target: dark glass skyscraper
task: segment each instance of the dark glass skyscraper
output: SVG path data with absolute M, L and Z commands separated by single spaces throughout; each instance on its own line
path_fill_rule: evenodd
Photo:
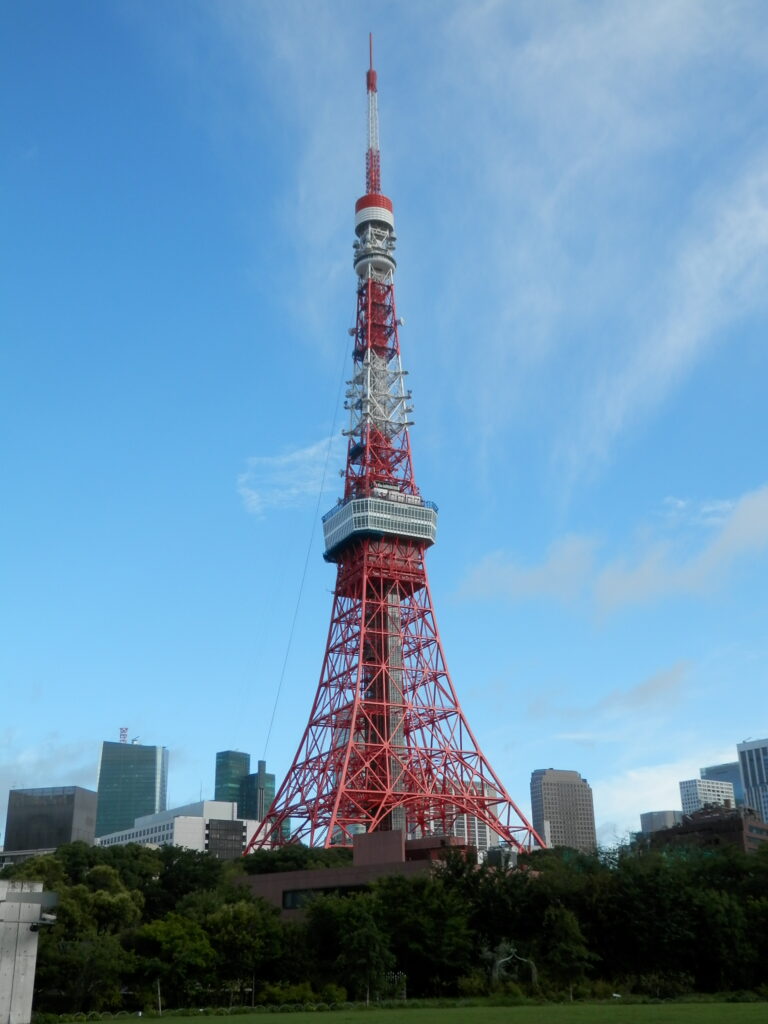
M 275 795 L 275 775 L 266 772 L 266 761 L 258 761 L 258 771 L 244 777 L 241 783 L 240 794 L 238 805 L 238 813 L 241 818 L 261 821 L 270 807 Z
M 744 789 L 741 774 L 740 763 L 736 761 L 722 764 L 707 766 L 700 769 L 700 776 L 702 780 L 729 782 L 733 785 L 736 806 L 744 806 Z
M 215 794 L 215 801 L 239 802 L 240 798 L 241 782 L 250 772 L 250 755 L 239 751 L 225 750 L 216 753 Z
M 168 751 L 165 747 L 105 741 L 102 746 L 98 785 L 98 800 L 96 822 L 96 837 L 132 827 L 136 818 L 165 810 L 167 804 Z

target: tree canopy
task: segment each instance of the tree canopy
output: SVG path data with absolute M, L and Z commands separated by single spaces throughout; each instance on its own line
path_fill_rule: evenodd
M 365 890 L 317 896 L 294 921 L 283 920 L 278 910 L 251 895 L 246 874 L 348 863 L 349 852 L 289 848 L 228 863 L 177 847 L 93 847 L 75 842 L 49 854 L 3 870 L 4 877 L 37 879 L 60 894 L 56 925 L 40 933 L 36 1010 L 56 1012 L 140 1009 L 162 1003 L 163 1007 L 307 1000 L 312 997 L 375 999 L 405 987 L 411 996 L 441 996 L 519 988 L 542 995 L 564 997 L 617 990 L 661 997 L 695 991 L 768 990 L 768 848 L 747 856 L 731 848 L 622 851 L 606 858 L 561 850 L 542 851 L 520 858 L 516 870 L 480 865 L 451 851 L 433 874 L 383 877 Z

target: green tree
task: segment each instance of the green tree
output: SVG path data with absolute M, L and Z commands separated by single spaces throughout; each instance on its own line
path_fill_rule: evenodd
M 555 983 L 566 987 L 569 993 L 569 998 L 573 999 L 573 985 L 584 977 L 587 969 L 596 958 L 591 954 L 586 945 L 577 918 L 573 912 L 561 906 L 553 905 L 547 909 L 544 915 L 539 943 L 539 953 L 537 959 L 548 975 Z
M 321 896 L 312 901 L 308 909 L 307 935 L 310 949 L 314 951 L 316 959 L 314 981 L 317 988 L 330 981 L 343 985 L 354 998 L 375 999 L 382 991 L 385 973 L 394 966 L 394 957 L 388 947 L 387 939 L 376 919 L 377 903 L 369 892 L 345 897 L 334 895 Z
M 217 889 L 223 877 L 223 863 L 206 853 L 184 849 L 176 846 L 162 846 L 157 852 L 159 867 L 157 875 L 149 881 L 145 889 L 145 917 L 150 920 L 161 918 L 177 909 L 178 902 L 191 893 Z
M 222 904 L 204 918 L 204 927 L 216 956 L 217 977 L 228 986 L 232 998 L 235 992 L 241 993 L 246 989 L 250 989 L 253 1000 L 259 982 L 271 980 L 277 962 L 282 950 L 282 931 L 279 919 L 279 911 L 262 901 L 241 900 Z
M 373 887 L 376 908 L 375 915 L 388 939 L 388 945 L 396 960 L 396 968 L 407 975 L 409 992 L 420 995 L 452 994 L 458 991 L 458 980 L 477 966 L 467 904 L 456 891 L 439 878 L 423 876 L 413 878 L 390 876 L 378 880 Z
M 205 932 L 197 923 L 171 912 L 165 918 L 156 920 L 142 926 L 135 934 L 136 969 L 138 978 L 143 984 L 146 997 L 151 1000 L 155 984 L 159 983 L 162 996 L 169 1005 L 185 1006 L 191 996 L 195 996 L 210 985 L 216 957 Z

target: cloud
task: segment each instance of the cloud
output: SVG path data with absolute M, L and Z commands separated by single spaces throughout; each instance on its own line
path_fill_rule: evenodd
M 681 696 L 685 680 L 690 667 L 687 662 L 679 662 L 674 665 L 657 673 L 628 689 L 614 689 L 598 701 L 585 705 L 575 706 L 564 703 L 560 693 L 539 696 L 528 705 L 528 713 L 539 718 L 559 718 L 570 721 L 588 718 L 593 725 L 605 721 L 606 727 L 558 734 L 557 739 L 594 745 L 600 742 L 618 742 L 622 740 L 615 727 L 615 721 L 622 718 L 635 723 L 635 715 L 670 710 L 674 702 Z
M 695 526 L 710 527 L 723 525 L 735 506 L 735 500 L 709 499 L 697 501 L 668 496 L 663 501 L 660 515 L 669 526 Z
M 474 317 L 483 318 L 483 360 L 462 377 L 460 395 L 491 438 L 515 411 L 547 416 L 554 440 L 555 465 L 571 480 L 600 465 L 622 432 L 653 413 L 733 321 L 763 301 L 765 270 L 765 155 L 757 150 L 762 113 L 753 87 L 765 72 L 766 48 L 750 44 L 760 32 L 758 7 L 715 13 L 695 0 L 649 0 L 641 5 L 628 2 L 595 3 L 577 11 L 567 5 L 485 3 L 450 7 L 443 29 L 449 61 L 437 69 L 447 122 L 461 124 L 461 132 L 443 131 L 464 151 L 447 159 L 467 177 L 453 181 L 458 193 L 472 196 L 473 225 L 464 224 L 461 267 L 446 267 L 454 297 L 447 305 L 452 318 L 457 301 L 471 299 Z M 498 401 L 500 376 L 512 399 Z M 455 76 L 456 65 L 472 67 L 472 75 Z
M 626 691 L 617 690 L 610 693 L 597 704 L 595 710 L 605 712 L 611 715 L 647 710 L 662 705 L 668 708 L 670 701 L 679 696 L 689 667 L 687 663 L 681 662 L 656 674 Z
M 678 525 L 684 521 L 709 528 L 710 534 L 705 543 L 692 555 L 685 554 L 670 540 L 646 542 L 635 558 L 621 558 L 599 566 L 595 556 L 598 543 L 592 538 L 572 534 L 554 543 L 541 565 L 521 567 L 502 552 L 488 555 L 469 572 L 459 591 L 462 596 L 473 598 L 504 597 L 512 601 L 541 597 L 567 602 L 584 595 L 587 603 L 602 613 L 615 611 L 626 606 L 682 595 L 703 595 L 723 584 L 729 572 L 749 556 L 760 556 L 768 547 L 768 484 L 733 500 L 721 500 L 690 504 L 680 499 L 666 499 Z
M 278 456 L 255 456 L 247 459 L 245 470 L 237 477 L 237 488 L 247 511 L 261 517 L 268 509 L 283 509 L 299 507 L 312 498 L 317 498 L 328 489 L 328 471 L 342 462 L 344 441 L 340 437 L 326 439 Z
M 749 555 L 760 555 L 768 546 L 768 485 L 740 497 L 709 542 L 698 553 L 687 559 L 676 559 L 669 544 L 654 544 L 633 562 L 619 561 L 605 567 L 595 581 L 595 595 L 598 606 L 603 610 L 614 610 L 619 607 L 682 594 L 701 594 L 709 591 L 719 584 L 736 563 Z
M 696 219 L 705 223 L 690 229 L 681 242 L 678 254 L 670 272 L 663 313 L 656 325 L 649 325 L 624 358 L 623 364 L 607 373 L 584 395 L 581 422 L 563 450 L 570 474 L 577 475 L 589 465 L 604 461 L 614 440 L 637 420 L 652 411 L 685 377 L 717 341 L 726 338 L 729 327 L 750 313 L 765 308 L 768 291 L 768 154 L 761 153 L 734 183 L 709 200 L 708 209 L 696 210 Z
M 491 553 L 471 572 L 461 587 L 461 593 L 466 596 L 477 597 L 499 594 L 513 600 L 541 597 L 569 600 L 575 598 L 583 587 L 591 571 L 594 560 L 594 542 L 586 537 L 571 535 L 553 543 L 543 564 L 536 566 L 521 566 L 507 559 L 502 552 Z

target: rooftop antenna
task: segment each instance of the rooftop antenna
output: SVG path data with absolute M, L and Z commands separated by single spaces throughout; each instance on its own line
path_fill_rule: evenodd
M 366 155 L 366 190 L 368 194 L 379 194 L 381 190 L 381 181 L 378 116 L 377 103 L 377 74 L 373 66 L 373 43 L 372 32 L 369 36 L 369 68 L 366 75 L 368 106 L 368 147 Z

